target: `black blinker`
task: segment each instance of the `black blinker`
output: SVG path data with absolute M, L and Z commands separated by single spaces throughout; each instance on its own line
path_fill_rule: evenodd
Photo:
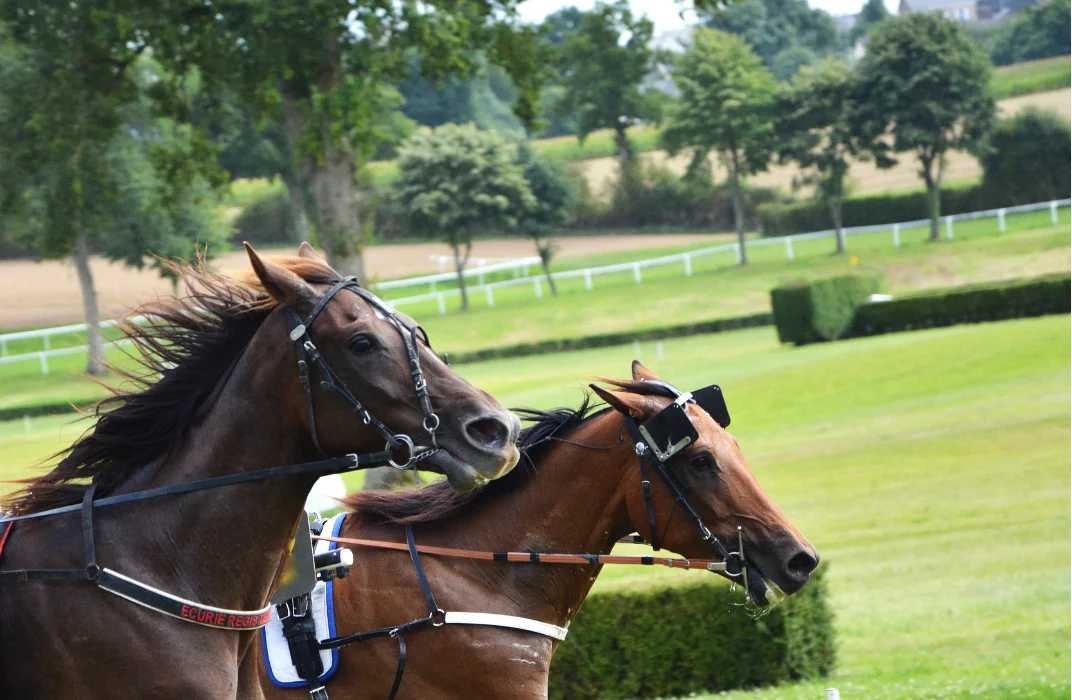
M 703 409 L 724 429 L 729 426 L 731 420 L 722 390 L 718 385 L 712 385 L 692 392 L 692 399 Z

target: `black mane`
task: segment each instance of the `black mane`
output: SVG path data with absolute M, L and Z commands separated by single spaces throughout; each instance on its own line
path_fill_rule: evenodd
M 369 524 L 391 523 L 406 524 L 426 523 L 452 517 L 479 497 L 491 497 L 511 490 L 523 483 L 536 471 L 536 464 L 553 444 L 556 437 L 573 431 L 589 419 L 602 413 L 592 411 L 591 396 L 586 393 L 578 409 L 560 408 L 546 411 L 524 408 L 511 409 L 531 425 L 521 432 L 518 442 L 521 458 L 520 462 L 510 474 L 468 494 L 457 494 L 446 481 L 437 482 L 418 490 L 404 491 L 362 491 L 348 496 L 341 502 Z

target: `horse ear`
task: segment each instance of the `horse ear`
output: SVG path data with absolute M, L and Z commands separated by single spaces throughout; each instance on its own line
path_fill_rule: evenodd
M 661 381 L 661 378 L 652 371 L 646 367 L 638 360 L 633 360 L 631 370 L 632 368 L 632 376 L 635 381 L 648 380 L 657 381 Z
M 243 242 L 254 271 L 267 292 L 279 303 L 285 305 L 292 304 L 298 299 L 304 296 L 310 296 L 314 294 L 312 288 L 298 275 L 275 263 L 262 259 L 248 242 Z
M 299 257 L 311 259 L 323 262 L 323 260 L 315 251 L 315 250 L 308 241 L 303 241 L 299 247 L 298 253 Z
M 630 392 L 622 392 L 606 390 L 594 384 L 589 384 L 590 388 L 604 401 L 610 406 L 622 414 L 638 419 L 642 419 L 652 413 L 654 408 L 650 399 Z

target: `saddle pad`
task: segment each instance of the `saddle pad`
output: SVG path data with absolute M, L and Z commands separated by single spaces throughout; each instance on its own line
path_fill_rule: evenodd
M 288 643 L 283 635 L 282 624 L 279 619 L 277 611 L 273 606 L 271 619 L 261 632 L 266 666 L 270 678 L 276 686 L 287 688 L 307 687 L 307 683 L 301 679 L 292 661 Z M 336 635 L 333 602 L 333 580 L 326 583 L 318 581 L 310 595 L 310 613 L 314 620 L 318 639 L 322 640 Z M 323 682 L 331 678 L 338 668 L 339 649 L 320 651 L 325 672 L 318 679 Z M 338 537 L 345 513 L 340 513 L 326 522 L 322 532 L 333 537 Z M 334 542 L 316 541 L 314 550 L 315 554 L 333 550 L 338 545 Z

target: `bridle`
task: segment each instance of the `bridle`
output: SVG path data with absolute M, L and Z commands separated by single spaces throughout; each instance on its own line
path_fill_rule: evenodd
M 683 393 L 668 383 L 655 380 L 643 380 L 663 388 L 675 397 L 673 402 L 639 425 L 633 417 L 626 417 L 624 423 L 632 438 L 641 476 L 641 488 L 646 507 L 652 550 L 660 551 L 660 539 L 649 476 L 649 469 L 659 476 L 674 498 L 674 510 L 680 508 L 695 527 L 703 540 L 711 544 L 726 564 L 722 572 L 732 580 L 741 578 L 747 603 L 751 596 L 748 584 L 748 567 L 744 552 L 743 530 L 738 526 L 737 532 L 738 538 L 736 550 L 731 551 L 708 529 L 700 515 L 687 498 L 687 487 L 674 470 L 671 462 L 672 458 L 698 439 L 698 433 L 688 416 L 688 403 L 694 403 L 704 410 L 723 428 L 729 427 L 730 417 L 721 388 L 717 385 L 711 385 L 696 391 Z M 666 524 L 667 529 L 675 511 L 671 511 Z M 628 541 L 644 543 L 641 538 L 636 537 Z
M 0 517 L 0 544 L 6 541 L 15 522 L 77 512 L 81 513 L 85 567 L 72 569 L 29 569 L 0 571 L 0 581 L 87 581 L 102 589 L 155 611 L 204 626 L 243 631 L 263 627 L 270 619 L 272 605 L 250 611 L 218 608 L 175 596 L 97 564 L 93 522 L 93 509 L 289 476 L 319 477 L 364 468 L 384 466 L 404 469 L 437 452 L 435 433 L 440 420 L 433 410 L 419 361 L 419 340 L 430 346 L 426 333 L 418 326 L 407 326 L 385 303 L 358 285 L 355 278 L 349 277 L 338 282 L 318 300 L 310 314 L 303 320 L 291 306 L 284 307 L 291 328 L 290 338 L 297 346 L 300 379 L 305 395 L 310 431 L 314 445 L 323 454 L 317 435 L 309 365 L 315 365 L 323 376 L 322 385 L 340 394 L 369 426 L 387 441 L 386 450 L 361 454 L 352 454 L 315 461 L 209 478 L 96 499 L 96 484 L 90 484 L 80 503 L 37 512 Z M 408 435 L 395 433 L 369 412 L 326 362 L 308 334 L 309 328 L 330 301 L 343 289 L 352 291 L 366 301 L 401 334 L 407 353 L 415 388 L 424 418 L 423 427 L 430 437 L 432 448 L 418 448 Z
M 338 282 L 320 298 L 309 314 L 303 319 L 291 305 L 285 309 L 290 331 L 289 337 L 297 350 L 299 379 L 304 393 L 310 434 L 317 449 L 323 454 L 316 425 L 315 410 L 310 374 L 310 365 L 316 366 L 322 375 L 321 385 L 341 396 L 362 419 L 364 424 L 368 425 L 386 440 L 387 448 L 393 452 L 401 447 L 406 448 L 405 459 L 391 461 L 390 466 L 402 470 L 420 459 L 428 458 L 430 452 L 437 449 L 435 433 L 441 421 L 432 408 L 426 381 L 421 370 L 419 356 L 419 343 L 423 341 L 430 350 L 432 346 L 424 329 L 418 325 L 407 326 L 390 307 L 373 294 L 357 284 L 355 277 L 348 277 Z M 364 300 L 400 333 L 408 356 L 413 383 L 424 418 L 423 427 L 429 437 L 431 449 L 418 450 L 410 436 L 394 432 L 372 414 L 367 409 L 331 368 L 310 337 L 309 331 L 316 319 L 333 297 L 343 290 L 349 290 Z

